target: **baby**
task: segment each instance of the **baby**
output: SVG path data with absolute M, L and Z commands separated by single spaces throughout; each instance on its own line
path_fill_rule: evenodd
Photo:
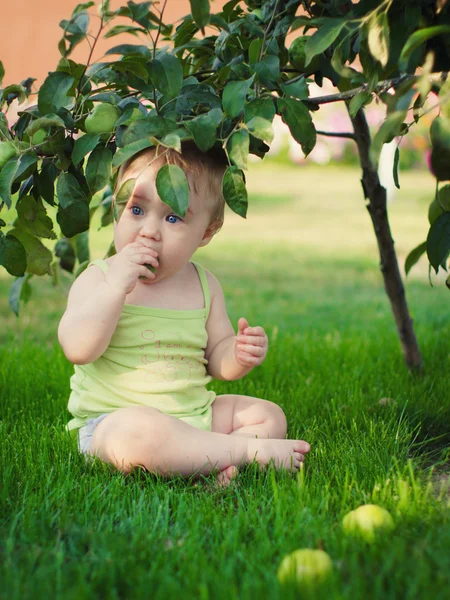
M 191 259 L 197 249 L 209 243 L 222 224 L 224 209 L 221 182 L 226 165 L 221 157 L 199 152 L 194 145 L 184 144 L 182 154 L 169 150 L 158 156 L 154 148 L 144 150 L 122 165 L 118 174 L 116 190 L 128 179 L 136 179 L 133 192 L 120 215 L 115 207 L 114 238 L 116 254 L 106 260 L 96 260 L 76 279 L 69 293 L 67 308 L 59 324 L 58 337 L 67 359 L 75 365 L 68 408 L 73 416 L 67 427 L 77 433 L 80 451 L 98 457 L 126 473 L 139 466 L 164 476 L 207 474 L 218 468 L 220 484 L 226 485 L 235 474 L 238 466 L 255 460 L 263 466 L 272 462 L 276 467 L 297 471 L 310 447 L 305 441 L 286 439 L 286 418 L 281 408 L 272 402 L 247 396 L 229 394 L 217 396 L 205 386 L 214 378 L 228 381 L 240 379 L 263 362 L 268 350 L 268 338 L 262 326 L 251 327 L 245 318 L 239 318 L 237 336 L 227 315 L 222 288 L 215 277 Z M 167 162 L 180 166 L 186 174 L 189 185 L 189 207 L 184 218 L 176 214 L 159 198 L 155 183 L 158 169 Z

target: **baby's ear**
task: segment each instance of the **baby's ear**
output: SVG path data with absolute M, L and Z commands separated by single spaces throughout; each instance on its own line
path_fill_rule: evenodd
M 220 224 L 216 221 L 212 223 L 211 223 L 206 230 L 202 239 L 199 246 L 202 247 L 207 245 L 218 231 L 220 228 Z

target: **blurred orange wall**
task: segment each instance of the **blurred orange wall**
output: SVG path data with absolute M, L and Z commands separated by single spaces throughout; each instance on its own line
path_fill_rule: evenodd
M 19 82 L 28 77 L 36 78 L 35 87 L 43 82 L 49 71 L 55 70 L 60 56 L 57 45 L 62 36 L 62 30 L 58 23 L 63 19 L 69 19 L 75 6 L 80 2 L 76 0 L 0 0 L 0 60 L 3 64 L 6 72 L 3 82 L 3 86 Z M 167 23 L 172 23 L 190 12 L 189 0 L 167 0 L 163 21 Z M 99 59 L 108 48 L 121 43 L 137 43 L 137 38 L 129 35 L 122 35 L 99 41 L 93 59 Z M 89 45 L 83 41 L 74 51 L 70 58 L 76 61 L 86 61 L 89 53 Z M 215 0 L 211 4 L 211 12 L 219 12 L 226 0 Z M 113 10 L 126 5 L 126 0 L 111 0 L 110 6 Z M 91 31 L 96 32 L 98 28 L 99 18 L 94 15 L 91 19 Z M 91 15 L 97 14 L 96 7 L 89 9 Z M 165 2 L 161 1 L 155 4 L 160 9 Z M 129 20 L 121 21 L 130 24 Z

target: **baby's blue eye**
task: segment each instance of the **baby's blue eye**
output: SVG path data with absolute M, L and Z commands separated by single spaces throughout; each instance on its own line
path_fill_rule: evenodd
M 166 217 L 166 221 L 170 223 L 174 224 L 179 221 L 181 221 L 180 217 L 176 216 L 178 215 L 171 214 Z
M 136 206 L 132 206 L 131 209 L 133 215 L 138 216 L 140 215 L 142 210 L 140 207 Z

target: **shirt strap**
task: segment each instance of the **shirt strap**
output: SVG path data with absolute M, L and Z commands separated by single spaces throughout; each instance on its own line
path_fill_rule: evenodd
M 191 261 L 195 267 L 197 271 L 201 284 L 203 292 L 207 318 L 208 318 L 210 307 L 211 300 L 210 297 L 210 292 L 206 273 L 204 267 L 197 262 Z
M 90 266 L 94 265 L 97 266 L 105 273 L 108 271 L 109 267 L 108 263 L 105 260 L 101 259 L 95 259 L 89 263 L 89 267 Z

